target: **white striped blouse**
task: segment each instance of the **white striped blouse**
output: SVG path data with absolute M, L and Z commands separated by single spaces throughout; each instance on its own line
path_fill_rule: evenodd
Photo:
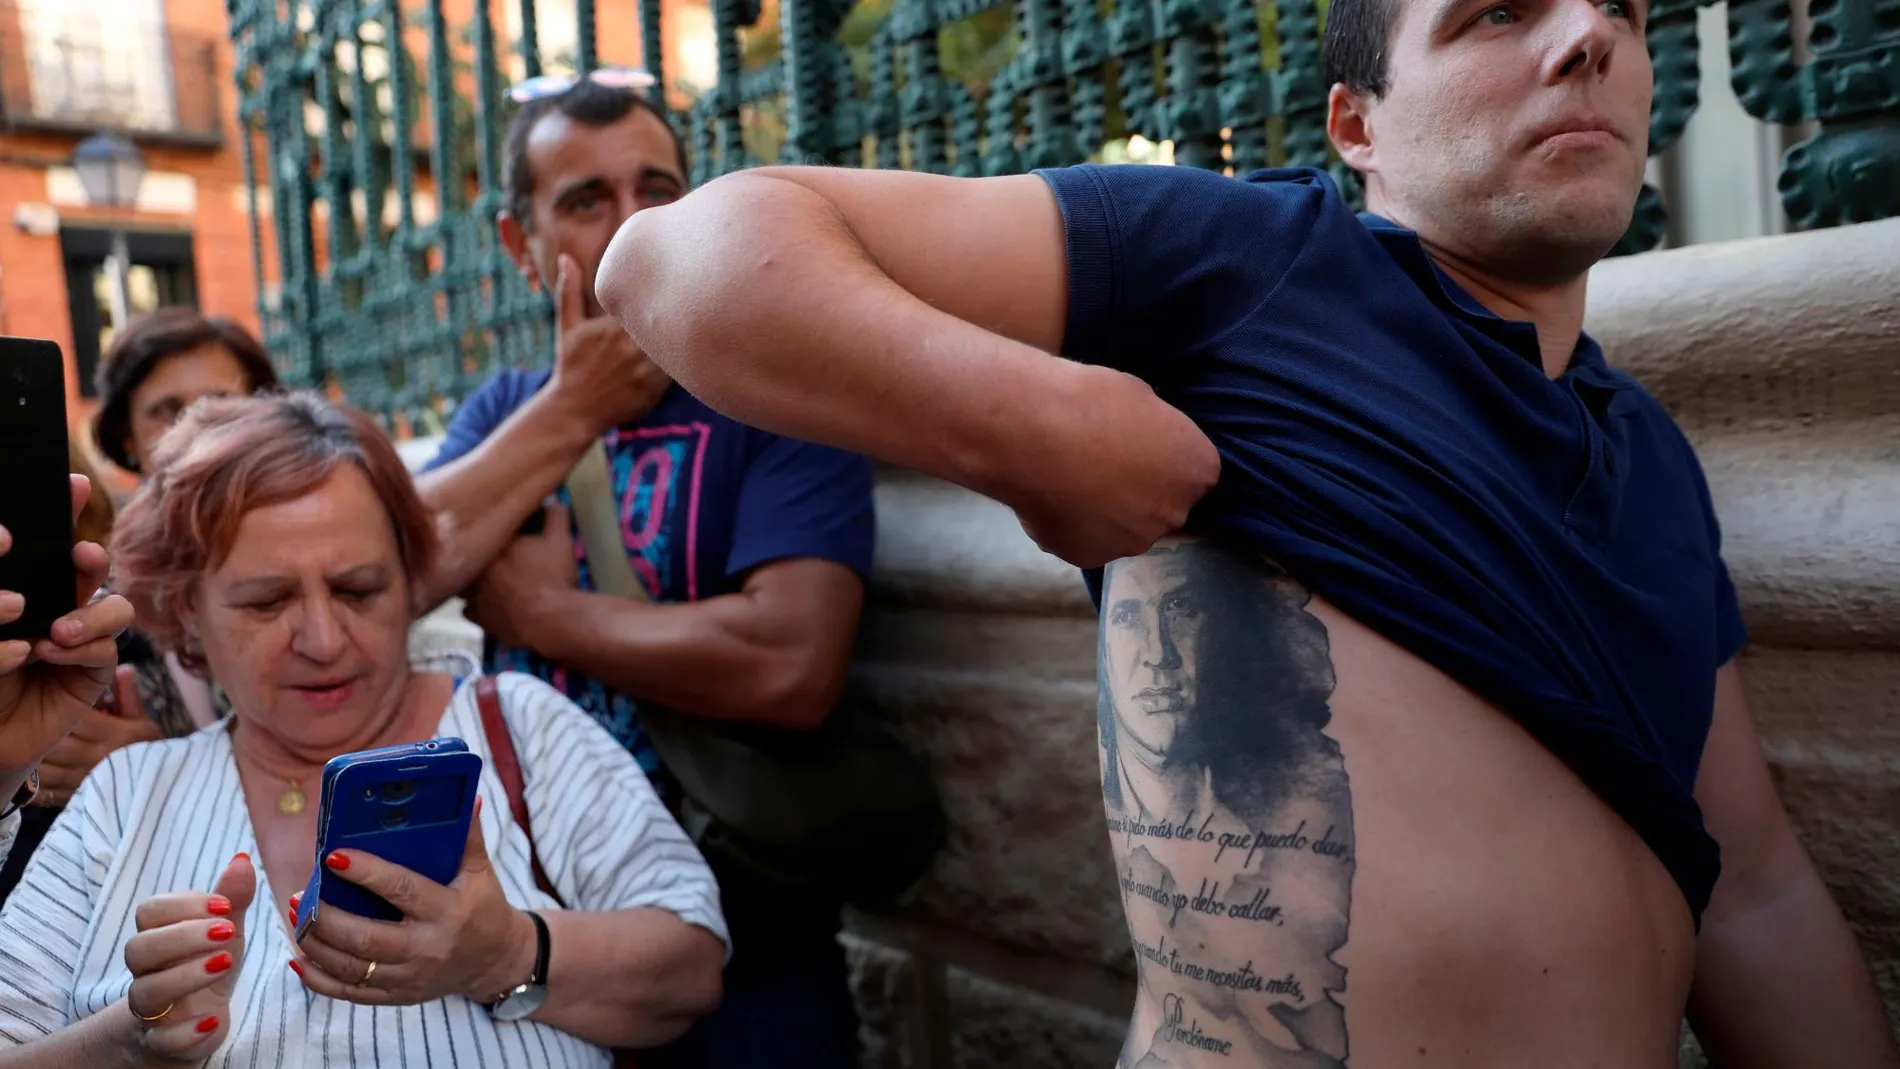
M 154 895 L 184 889 L 208 889 L 234 854 L 258 851 L 224 722 L 183 738 L 135 745 L 113 754 L 88 777 L 41 844 L 0 916 L 0 1043 L 24 1044 L 109 1007 L 125 996 L 132 980 L 122 960 L 138 903 Z M 572 908 L 597 911 L 642 907 L 665 909 L 729 941 L 713 876 L 627 751 L 584 712 L 537 678 L 506 672 L 499 677 L 503 708 L 519 757 L 538 850 L 549 879 Z M 364 1007 L 308 993 L 286 966 L 293 945 L 260 866 L 227 1039 L 206 1065 L 214 1069 L 292 1069 L 351 1066 L 426 1069 L 532 1066 L 553 1069 L 602 1069 L 612 1064 L 608 1051 L 541 1023 L 497 1023 L 482 1006 L 458 996 L 410 1007 Z M 526 837 L 512 820 L 503 785 L 492 770 L 470 678 L 454 693 L 437 734 L 461 738 L 481 758 L 482 829 L 507 899 L 519 908 L 555 908 L 534 882 Z

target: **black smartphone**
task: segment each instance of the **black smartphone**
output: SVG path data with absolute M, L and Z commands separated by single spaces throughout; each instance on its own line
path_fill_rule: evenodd
M 11 534 L 12 548 L 0 558 L 0 589 L 20 593 L 25 597 L 24 615 L 10 624 L 0 624 L 0 640 L 45 638 L 54 622 L 75 609 L 76 579 L 72 558 L 73 535 L 63 359 L 58 345 L 47 340 L 0 337 L 0 524 Z

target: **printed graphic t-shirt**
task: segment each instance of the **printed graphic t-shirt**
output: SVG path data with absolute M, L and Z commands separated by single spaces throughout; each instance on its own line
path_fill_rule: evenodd
M 1639 832 L 1675 878 L 1698 920 L 1719 873 L 1719 848 L 1706 829 L 1692 791 L 1712 716 L 1715 674 L 1746 638 L 1703 472 L 1687 440 L 1659 404 L 1583 335 L 1561 377 L 1546 376 L 1534 326 L 1494 316 L 1432 263 L 1414 233 L 1375 216 L 1354 214 L 1328 176 L 1312 169 L 1264 170 L 1237 179 L 1184 167 L 1084 166 L 1038 172 L 1052 188 L 1064 218 L 1070 293 L 1064 355 L 1134 373 L 1194 420 L 1221 453 L 1221 481 L 1189 519 L 1193 531 L 1236 538 L 1275 559 L 1309 588 L 1512 714 Z
M 777 561 L 806 556 L 848 566 L 868 583 L 874 547 L 873 469 L 867 458 L 765 432 L 721 416 L 676 385 L 644 417 L 606 432 L 604 441 L 624 545 L 634 572 L 655 602 L 686 602 L 738 591 L 750 570 Z M 641 727 L 635 701 L 598 681 L 522 648 L 487 640 L 484 651 L 485 672 L 518 671 L 544 679 L 582 707 L 628 748 L 665 794 L 672 786 Z M 503 371 L 469 396 L 455 411 L 442 446 L 425 471 L 450 462 L 471 451 L 549 380 L 550 372 Z M 581 589 L 595 589 L 576 527 L 574 534 Z M 572 508 L 564 487 L 559 499 Z

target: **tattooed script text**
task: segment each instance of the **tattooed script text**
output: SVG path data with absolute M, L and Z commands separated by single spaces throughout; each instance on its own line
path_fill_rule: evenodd
M 1209 541 L 1168 545 L 1111 566 L 1104 579 L 1099 716 L 1104 794 L 1143 997 L 1121 1059 L 1126 1069 L 1161 1069 L 1194 1054 L 1236 1057 L 1242 1065 L 1346 1067 L 1345 969 L 1335 960 L 1346 939 L 1355 856 L 1349 782 L 1338 743 L 1327 734 L 1333 678 L 1326 628 L 1305 609 L 1309 595 L 1282 571 L 1248 553 Z

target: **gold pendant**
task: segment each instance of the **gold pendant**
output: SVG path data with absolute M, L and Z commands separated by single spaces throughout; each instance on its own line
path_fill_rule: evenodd
M 306 802 L 306 797 L 300 786 L 293 784 L 290 788 L 281 794 L 277 802 L 277 807 L 282 815 L 289 816 L 296 816 L 304 810 Z

